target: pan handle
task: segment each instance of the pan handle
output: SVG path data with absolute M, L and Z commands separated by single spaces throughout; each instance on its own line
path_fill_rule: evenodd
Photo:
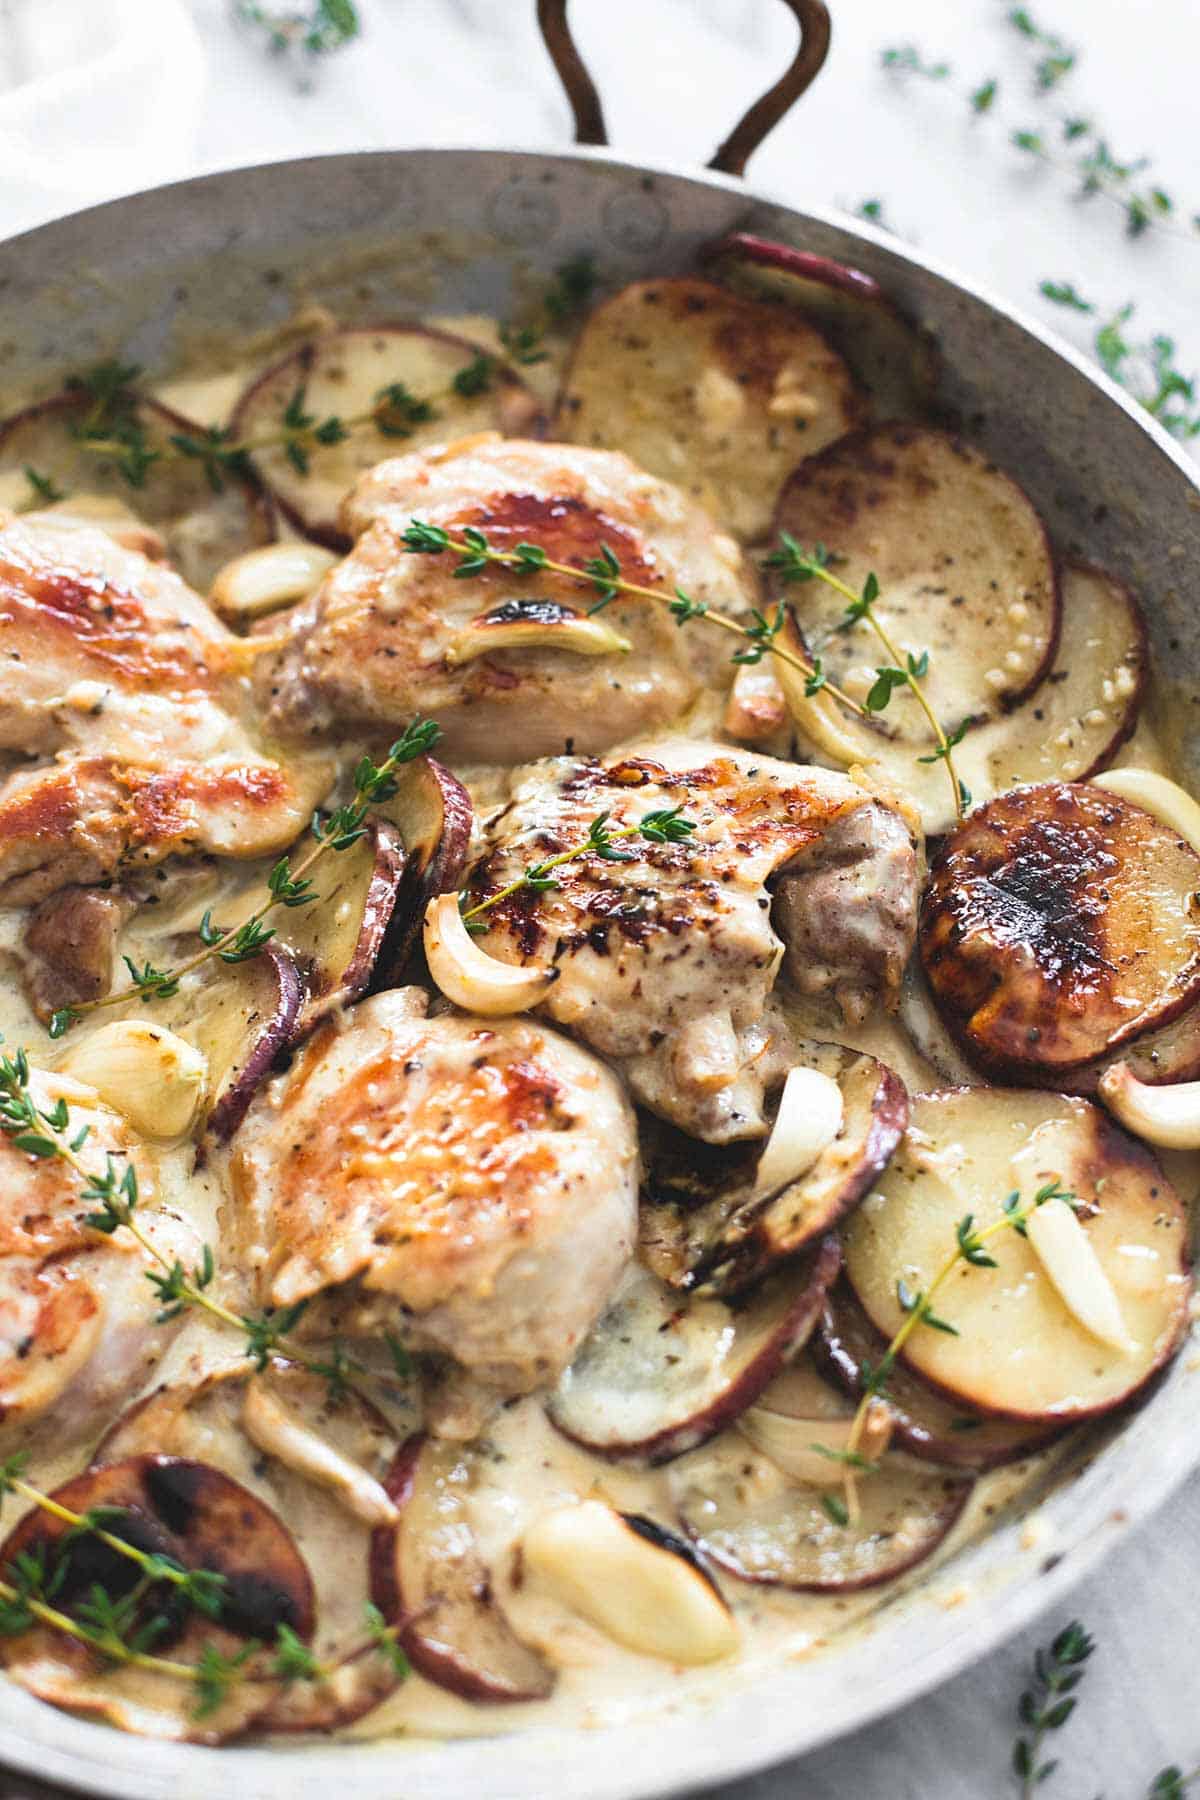
M 829 49 L 831 26 L 825 0 L 782 0 L 800 24 L 800 40 L 794 59 L 782 77 L 751 106 L 708 163 L 708 168 L 741 177 L 752 154 L 821 71 Z M 574 116 L 576 143 L 601 145 L 609 143 L 600 96 L 572 37 L 567 16 L 568 0 L 537 0 L 538 22 L 548 50 L 564 88 Z

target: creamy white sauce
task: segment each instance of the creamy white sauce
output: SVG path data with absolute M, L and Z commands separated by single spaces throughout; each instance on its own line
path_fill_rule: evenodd
M 466 1736 L 563 1726 L 598 1726 L 724 1696 L 732 1683 L 749 1684 L 759 1668 L 810 1658 L 847 1630 L 862 1628 L 902 1584 L 920 1605 L 953 1605 L 964 1597 L 945 1571 L 955 1554 L 1046 1472 L 1046 1456 L 978 1479 L 965 1513 L 934 1556 L 901 1583 L 838 1598 L 806 1595 L 719 1577 L 742 1634 L 739 1663 L 685 1670 L 628 1652 L 519 1574 L 518 1546 L 526 1526 L 541 1513 L 575 1499 L 594 1497 L 668 1522 L 673 1517 L 666 1469 L 649 1471 L 601 1461 L 571 1444 L 549 1425 L 537 1395 L 500 1410 L 489 1425 L 470 1515 L 498 1595 L 518 1635 L 543 1651 L 560 1672 L 554 1697 L 532 1705 L 475 1706 L 415 1675 L 349 1731 L 356 1739 L 397 1733 Z M 213 1294 L 237 1311 L 254 1307 L 251 1280 L 221 1253 L 220 1210 L 225 1172 L 220 1155 L 196 1171 L 192 1143 L 142 1153 L 152 1159 L 163 1204 L 192 1221 L 202 1240 L 214 1244 L 221 1272 Z M 165 937 L 195 927 L 207 907 L 222 912 L 262 888 L 266 864 L 223 867 L 170 908 L 145 909 L 128 929 L 123 946 L 136 958 L 155 957 Z M 879 1014 L 857 1027 L 813 1010 L 810 1032 L 869 1052 L 893 1067 L 913 1092 L 942 1084 L 895 1019 Z M 161 399 L 207 425 L 224 421 L 249 372 L 270 360 L 270 344 L 260 343 L 254 356 L 213 373 L 194 369 L 157 386 Z M 240 1362 L 237 1335 L 191 1314 L 155 1369 L 148 1385 L 192 1381 Z M 0 1030 L 8 1044 L 25 1043 L 35 1064 L 53 1068 L 59 1054 L 28 1006 L 14 974 L 0 986 Z M 86 1454 L 56 1444 L 52 1421 L 30 1433 L 31 1479 L 48 1489 L 82 1468 Z M 1170 767 L 1155 730 L 1145 716 L 1116 762 L 1165 771 Z M 462 771 L 481 815 L 504 803 L 507 772 L 485 768 Z M 543 400 L 551 402 L 561 374 L 564 343 L 551 340 L 548 360 L 521 371 Z M 474 315 L 430 321 L 500 351 L 494 320 Z M 678 728 L 682 736 L 710 737 L 718 730 L 723 699 L 713 693 Z M 1200 1155 L 1175 1153 L 1163 1158 L 1186 1199 L 1196 1190 Z M 0 953 L 13 969 L 25 915 L 5 910 L 0 913 Z M 1035 1516 L 1025 1528 L 1020 1552 L 1036 1562 L 1047 1550 Z M 328 1540 L 302 1546 L 313 1558 L 338 1557 L 340 1547 L 332 1531 Z

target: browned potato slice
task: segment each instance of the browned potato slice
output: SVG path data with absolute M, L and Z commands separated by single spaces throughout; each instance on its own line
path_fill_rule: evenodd
M 879 1470 L 858 1483 L 860 1515 L 855 1523 L 841 1524 L 828 1508 L 829 1493 L 793 1480 L 737 1433 L 730 1433 L 671 1466 L 670 1488 L 682 1526 L 704 1555 L 744 1580 L 806 1591 L 848 1592 L 873 1586 L 907 1572 L 936 1549 L 960 1515 L 971 1492 L 973 1479 L 928 1469 L 888 1454 Z M 834 1405 L 830 1416 L 846 1415 L 848 1408 Z
M 897 1283 L 915 1296 L 955 1250 L 957 1225 L 968 1213 L 980 1230 L 1002 1219 L 1005 1199 L 1015 1191 L 1027 1203 L 1044 1183 L 1056 1178 L 1083 1203 L 1078 1218 L 1115 1296 L 1128 1342 L 1119 1350 L 1100 1340 L 1068 1309 L 1029 1240 L 1008 1227 L 987 1241 L 995 1269 L 960 1263 L 938 1292 L 934 1310 L 958 1335 L 920 1324 L 911 1332 L 902 1354 L 912 1371 L 975 1410 L 1013 1419 L 1070 1422 L 1112 1409 L 1131 1398 L 1176 1351 L 1187 1326 L 1191 1286 L 1185 1209 L 1152 1155 L 1085 1099 L 1021 1090 L 944 1090 L 915 1098 L 907 1141 L 844 1233 L 847 1276 L 872 1325 L 890 1341 L 905 1318 Z
M 945 1466 L 981 1472 L 1019 1461 L 1035 1453 L 1060 1434 L 1060 1426 L 988 1417 L 937 1392 L 902 1364 L 897 1364 L 887 1382 L 887 1403 L 894 1416 L 892 1445 L 918 1458 Z M 864 1365 L 877 1366 L 886 1346 L 849 1287 L 843 1282 L 830 1293 L 809 1350 L 819 1368 L 856 1399 L 862 1396 Z M 781 1388 L 768 1391 L 767 1403 L 786 1409 L 786 1373 Z
M 729 1295 L 746 1291 L 772 1269 L 823 1237 L 860 1201 L 895 1151 L 907 1123 L 907 1091 L 897 1074 L 873 1057 L 833 1044 L 805 1040 L 797 1043 L 796 1061 L 836 1080 L 843 1094 L 843 1119 L 837 1135 L 805 1173 L 776 1193 L 755 1193 L 756 1165 L 762 1142 L 719 1147 L 703 1144 L 657 1122 L 646 1121 L 642 1144 L 648 1172 L 641 1213 L 642 1252 L 649 1266 L 672 1286 Z
M 1014 790 L 978 809 L 947 839 L 933 865 L 920 919 L 920 953 L 935 1003 L 971 1060 L 996 1077 L 1037 1082 L 1094 1059 L 1178 1016 L 1200 989 L 1200 857 L 1182 837 L 1133 804 L 1090 784 L 1048 783 Z
M 272 541 L 276 535 L 274 508 L 255 478 L 221 472 L 219 489 L 214 490 L 199 459 L 179 456 L 171 439 L 181 435 L 200 441 L 207 435 L 203 426 L 155 400 L 131 393 L 119 404 L 117 436 L 126 425 L 140 430 L 147 451 L 158 455 L 136 487 L 125 478 L 115 457 L 99 453 L 77 434 L 93 404 L 86 392 L 69 390 L 0 421 L 0 506 L 23 510 L 47 504 L 25 473 L 28 468 L 49 479 L 62 498 L 57 507 L 65 514 L 84 513 L 88 497 L 113 506 L 112 524 L 98 511 L 93 522 L 116 531 L 120 506 L 161 535 L 169 559 L 194 589 L 205 594 L 217 570 L 232 556 Z
M 905 316 L 872 276 L 829 258 L 745 233 L 733 233 L 702 251 L 702 259 L 720 279 L 749 296 L 792 306 L 822 330 L 866 389 L 875 419 L 918 418 L 927 412 L 934 402 L 940 362 L 933 340 Z
M 543 1699 L 553 1690 L 555 1674 L 538 1653 L 516 1637 L 495 1596 L 470 1523 L 471 1451 L 461 1444 L 416 1435 L 401 1448 L 386 1485 L 402 1514 L 398 1526 L 376 1530 L 372 1554 L 372 1597 L 387 1621 L 409 1620 L 400 1640 L 414 1667 L 429 1680 L 469 1700 L 507 1702 Z
M 742 540 L 753 541 L 766 533 L 779 486 L 800 457 L 811 455 L 852 427 L 862 414 L 862 399 L 847 368 L 823 337 L 798 315 L 740 297 L 707 282 L 683 277 L 631 284 L 597 308 L 586 322 L 569 366 L 555 425 L 556 435 L 569 442 L 622 450 L 651 473 L 684 486 Z
M 454 382 L 484 354 L 477 343 L 443 332 L 405 324 L 337 330 L 312 341 L 260 374 L 240 397 L 230 423 L 230 435 L 239 442 L 262 443 L 251 459 L 285 516 L 299 531 L 335 549 L 348 549 L 351 539 L 338 520 L 341 501 L 361 473 L 389 456 L 495 428 L 508 435 L 537 436 L 541 417 L 537 400 L 511 368 L 492 359 L 486 385 L 463 393 Z M 319 425 L 331 417 L 347 421 L 376 411 L 375 419 L 347 428 L 347 436 L 303 450 L 298 459 L 289 457 L 284 443 L 287 410 L 295 406 Z M 391 388 L 402 389 L 401 404 L 386 395 Z
M 803 1344 L 814 1327 L 825 1296 L 841 1265 L 837 1240 L 826 1237 L 810 1257 L 774 1276 L 737 1312 L 717 1299 L 685 1298 L 642 1269 L 634 1268 L 547 1401 L 548 1417 L 564 1435 L 600 1455 L 660 1463 L 702 1444 L 753 1404 L 787 1359 Z
M 219 1620 L 180 1606 L 170 1585 L 156 1582 L 147 1591 L 138 1615 L 143 1624 L 162 1612 L 169 1628 L 154 1640 L 153 1654 L 193 1666 L 208 1645 L 228 1658 L 254 1645 L 273 1646 L 278 1627 L 285 1624 L 307 1644 L 314 1630 L 312 1581 L 289 1530 L 275 1513 L 234 1480 L 205 1463 L 158 1455 L 137 1455 L 82 1474 L 53 1491 L 58 1503 L 80 1514 L 99 1507 L 122 1509 L 126 1517 L 112 1527 L 141 1549 L 166 1555 L 188 1570 L 212 1570 L 225 1576 Z M 203 1743 L 219 1743 L 254 1726 L 274 1702 L 280 1685 L 268 1676 L 271 1650 L 255 1649 L 217 1707 L 198 1716 L 196 1686 L 181 1677 L 111 1663 L 64 1634 L 41 1624 L 17 1636 L 0 1639 L 0 1658 L 10 1676 L 40 1698 L 141 1735 Z M 0 1575 L 8 1578 L 20 1553 L 43 1554 L 52 1572 L 70 1543 L 65 1572 L 53 1604 L 72 1618 L 98 1582 L 117 1601 L 134 1590 L 141 1576 L 136 1565 L 92 1536 L 70 1539 L 67 1525 L 37 1507 L 21 1519 L 0 1548 Z
M 780 495 L 774 530 L 794 537 L 806 550 L 823 544 L 834 559 L 835 572 L 857 595 L 871 572 L 881 587 L 874 611 L 903 654 L 930 658 L 922 688 L 944 729 L 992 716 L 1032 692 L 1051 663 L 1059 631 L 1058 575 L 1043 523 L 1023 490 L 982 453 L 948 434 L 894 423 L 854 434 L 797 467 Z M 774 589 L 790 599 L 805 640 L 822 656 L 829 677 L 858 700 L 865 699 L 879 665 L 890 661 L 865 620 L 841 630 L 846 599 L 821 580 Z M 876 723 L 876 734 L 929 751 L 929 725 L 910 692 L 900 690 Z
M 257 1723 L 260 1730 L 331 1730 L 363 1716 L 392 1692 L 401 1679 L 391 1659 L 371 1646 L 364 1625 L 370 1596 L 369 1565 L 373 1529 L 348 1490 L 321 1485 L 279 1455 L 267 1453 L 246 1429 L 246 1407 L 251 1385 L 285 1410 L 288 1418 L 364 1476 L 369 1501 L 371 1481 L 381 1491 L 396 1451 L 396 1438 L 384 1417 L 355 1390 L 345 1389 L 332 1401 L 328 1382 L 294 1364 L 276 1358 L 263 1375 L 237 1368 L 196 1383 L 162 1387 L 130 1409 L 103 1439 L 92 1466 L 104 1466 L 150 1450 L 176 1457 L 204 1459 L 238 1482 L 288 1525 L 313 1577 L 315 1617 L 312 1651 L 333 1673 L 326 1681 L 294 1681 L 275 1697 Z

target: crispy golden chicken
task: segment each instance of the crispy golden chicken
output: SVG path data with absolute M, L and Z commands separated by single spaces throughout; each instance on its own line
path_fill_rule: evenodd
M 655 812 L 677 808 L 693 828 L 674 843 L 627 838 L 556 868 L 549 889 L 525 886 L 481 915 L 484 949 L 506 962 L 550 962 L 559 974 L 541 1009 L 604 1055 L 617 1059 L 636 1098 L 697 1136 L 720 1143 L 764 1132 L 763 1097 L 790 1066 L 789 1042 L 770 1004 L 782 963 L 799 989 L 837 997 L 846 1012 L 858 1017 L 876 998 L 892 1001 L 916 931 L 917 875 L 913 843 L 899 814 L 839 773 L 789 764 L 725 746 L 680 740 L 658 743 L 608 761 L 561 757 L 517 772 L 509 805 L 486 830 L 487 851 L 470 875 L 469 904 L 478 904 L 516 880 L 527 867 L 587 840 L 591 820 L 605 813 L 609 832 L 622 830 Z
M 288 1073 L 258 1096 L 235 1141 L 227 1235 L 244 1249 L 258 1246 L 260 1299 L 275 1307 L 322 1298 L 341 1332 L 358 1337 L 393 1333 L 412 1348 L 443 1353 L 492 1390 L 520 1394 L 554 1379 L 587 1334 L 626 1265 L 636 1237 L 638 1150 L 633 1113 L 614 1076 L 589 1054 L 535 1021 L 425 1015 L 426 994 L 413 988 L 390 991 L 358 1005 L 346 1023 L 318 1031 Z
M 290 643 L 256 677 L 270 720 L 281 733 L 318 737 L 341 729 L 386 731 L 418 710 L 438 718 L 450 756 L 509 764 L 565 749 L 594 752 L 677 717 L 728 656 L 718 634 L 700 625 L 681 632 L 663 606 L 619 595 L 601 616 L 630 647 L 587 654 L 549 642 L 481 650 L 477 639 L 499 623 L 542 621 L 549 637 L 565 618 L 585 619 L 597 592 L 562 575 L 490 567 L 475 579 L 456 579 L 457 558 L 409 553 L 401 538 L 414 517 L 460 534 L 474 527 L 499 551 L 533 541 L 554 560 L 581 567 L 607 544 L 628 579 L 673 590 L 680 583 L 694 599 L 741 613 L 753 601 L 753 580 L 735 544 L 679 489 L 645 474 L 623 455 L 577 447 L 487 438 L 383 462 L 357 482 L 343 505 L 342 522 L 357 542 L 293 621 Z

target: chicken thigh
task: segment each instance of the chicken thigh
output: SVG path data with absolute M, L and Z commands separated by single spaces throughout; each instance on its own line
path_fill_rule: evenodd
M 651 812 L 678 807 L 694 829 L 675 843 L 625 837 L 607 856 L 590 853 L 556 868 L 549 889 L 525 885 L 480 915 L 482 948 L 506 962 L 550 962 L 558 972 L 541 1009 L 601 1053 L 617 1059 L 636 1099 L 694 1135 L 719 1144 L 764 1133 L 763 1099 L 789 1067 L 789 1040 L 771 1000 L 782 961 L 801 990 L 834 994 L 856 1018 L 875 997 L 892 1003 L 915 935 L 917 876 L 914 847 L 899 813 L 839 773 L 789 764 L 728 746 L 681 741 L 654 744 L 606 762 L 560 757 L 516 774 L 511 802 L 486 830 L 487 851 L 469 876 L 469 904 L 477 905 L 518 879 L 525 868 L 586 841 L 592 819 L 603 813 L 610 833 L 635 824 Z
M 569 646 L 561 621 L 586 618 L 596 591 L 553 572 L 530 574 L 492 565 L 470 580 L 455 579 L 456 558 L 408 552 L 401 537 L 414 518 L 458 533 L 473 527 L 500 551 L 533 541 L 554 560 L 581 567 L 608 545 L 626 577 L 673 593 L 678 583 L 695 599 L 743 614 L 754 597 L 753 580 L 739 550 L 682 491 L 643 472 L 621 454 L 558 444 L 488 438 L 385 461 L 358 481 L 344 503 L 341 521 L 356 545 L 293 620 L 289 642 L 275 663 L 261 665 L 256 676 L 272 725 L 282 733 L 318 737 L 339 729 L 386 731 L 419 710 L 438 719 L 451 758 L 514 763 L 569 747 L 590 753 L 670 721 L 696 697 L 702 680 L 716 678 L 728 653 L 718 633 L 698 622 L 683 632 L 655 601 L 618 595 L 604 610 L 603 622 L 627 641 L 628 649 L 585 654 Z M 479 640 L 498 624 L 532 622 L 558 629 L 564 645 L 549 642 L 481 649 Z
M 260 1299 L 276 1307 L 317 1300 L 313 1318 L 357 1338 L 393 1334 L 412 1349 L 443 1354 L 495 1393 L 524 1393 L 556 1378 L 608 1301 L 636 1239 L 638 1151 L 633 1113 L 612 1073 L 577 1046 L 532 1020 L 495 1021 L 458 1014 L 427 1018 L 425 993 L 406 988 L 380 994 L 314 1035 L 290 1071 L 258 1096 L 237 1135 L 231 1164 L 232 1198 L 225 1227 L 257 1269 Z
M 19 1150 L 9 1136 L 0 1138 L 0 1425 L 25 1427 L 43 1418 L 59 1443 L 97 1434 L 106 1417 L 135 1392 L 170 1341 L 177 1324 L 155 1322 L 161 1303 L 145 1276 L 151 1263 L 146 1251 L 125 1230 L 108 1237 L 84 1225 L 80 1176 L 58 1158 L 43 1159 Z M 79 1155 L 88 1168 L 101 1174 L 111 1153 L 120 1171 L 133 1144 L 123 1118 L 100 1103 L 93 1090 L 61 1076 L 33 1070 L 29 1090 L 38 1107 L 52 1107 L 61 1097 L 69 1104 L 71 1133 L 90 1128 Z M 199 1245 L 191 1228 L 181 1218 L 156 1208 L 154 1185 L 145 1158 L 139 1158 L 139 1227 L 165 1258 L 194 1262 Z
M 45 515 L 0 519 L 0 749 L 42 759 L 31 767 L 17 765 L 0 786 L 0 904 L 26 904 L 69 884 L 105 879 L 127 861 L 154 862 L 183 849 L 249 857 L 280 850 L 296 837 L 329 784 L 331 771 L 324 757 L 277 760 L 260 747 L 251 729 L 247 667 L 258 648 L 229 634 L 199 598 L 169 569 L 119 545 L 99 529 Z

